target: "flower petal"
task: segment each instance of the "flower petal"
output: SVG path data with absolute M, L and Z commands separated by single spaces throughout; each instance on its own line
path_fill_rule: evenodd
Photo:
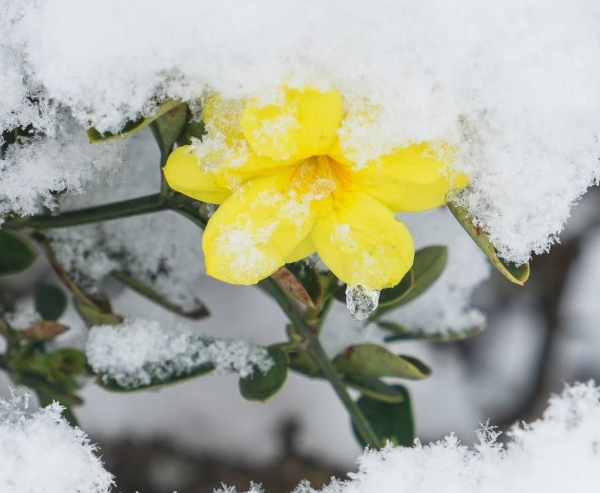
M 213 173 L 205 170 L 200 165 L 196 156 L 190 146 L 184 146 L 178 148 L 171 153 L 163 170 L 166 180 L 170 187 L 179 192 L 198 200 L 209 203 L 219 204 L 228 198 L 231 194 L 230 190 L 217 186 Z
M 342 96 L 336 91 L 322 92 L 316 89 L 297 90 L 287 88 L 282 103 L 259 106 L 258 101 L 251 101 L 244 110 L 242 117 L 242 126 L 243 132 L 253 151 L 260 156 L 266 156 L 276 160 L 301 159 L 316 155 L 326 154 L 333 144 L 337 137 L 336 131 L 342 120 Z
M 219 208 L 209 221 L 203 236 L 203 245 L 206 261 L 207 273 L 211 276 L 229 283 L 246 285 L 253 284 L 267 277 L 283 265 L 297 246 L 309 233 L 314 223 L 316 214 L 313 202 L 302 197 L 290 186 L 291 172 L 287 170 L 275 175 L 253 179 L 248 182 Z
M 354 178 L 356 184 L 353 189 L 367 193 L 385 204 L 394 211 L 401 212 L 417 212 L 437 208 L 447 203 L 447 196 L 450 191 L 463 189 L 468 183 L 467 177 L 463 174 L 456 174 L 452 175 L 447 163 L 436 157 L 434 153 L 426 143 L 412 145 L 394 153 L 382 157 L 356 173 Z
M 347 192 L 335 204 L 331 213 L 319 216 L 312 231 L 312 239 L 322 260 L 339 279 L 350 285 L 360 285 L 379 290 L 396 285 L 412 266 L 414 258 L 414 245 L 410 233 L 404 224 L 398 221 L 392 211 L 380 202 L 363 193 Z
M 292 263 L 303 259 L 314 253 L 316 249 L 310 233 L 290 252 L 290 254 L 285 258 L 285 263 Z

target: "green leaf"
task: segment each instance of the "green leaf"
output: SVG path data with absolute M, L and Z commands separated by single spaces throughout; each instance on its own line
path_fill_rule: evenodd
M 41 318 L 45 320 L 54 321 L 58 320 L 63 313 L 67 305 L 67 299 L 63 291 L 58 286 L 51 284 L 42 281 L 42 282 L 37 283 L 34 289 L 34 299 L 36 311 L 40 314 Z
M 343 379 L 345 384 L 359 391 L 364 395 L 376 400 L 392 403 L 399 403 L 404 401 L 404 397 L 403 393 L 399 391 L 397 387 L 389 385 L 374 377 L 355 374 L 357 375 L 348 375 Z
M 75 307 L 78 313 L 85 322 L 88 327 L 99 325 L 117 325 L 122 323 L 123 319 L 121 316 L 108 312 L 103 312 L 96 307 L 81 301 L 74 296 L 73 300 Z
M 481 333 L 482 329 L 478 327 L 471 328 L 457 332 L 439 333 L 428 333 L 421 331 L 413 331 L 395 322 L 385 321 L 378 321 L 377 324 L 380 328 L 390 333 L 385 339 L 386 342 L 404 341 L 411 340 L 422 340 L 432 342 L 454 342 L 469 338 Z
M 244 378 L 240 378 L 239 385 L 242 396 L 248 400 L 264 402 L 274 396 L 283 386 L 287 378 L 288 368 L 288 357 L 284 351 L 276 347 L 268 347 L 269 353 L 275 365 L 267 372 L 263 374 L 257 369 L 250 377 Z
M 191 319 L 196 320 L 209 316 L 210 312 L 200 300 L 196 299 L 196 305 L 195 309 L 186 311 L 180 306 L 168 300 L 147 285 L 135 279 L 121 271 L 115 271 L 111 274 L 116 278 L 135 291 L 172 312 Z
M 162 115 L 153 121 L 150 126 L 161 153 L 161 168 L 165 164 L 171 151 L 172 147 L 177 140 L 183 129 L 186 123 L 187 115 L 187 105 L 182 103 Z
M 408 447 L 413 445 L 415 437 L 415 429 L 414 420 L 410 396 L 406 388 L 398 385 L 393 387 L 403 396 L 403 401 L 399 403 L 389 403 L 363 396 L 358 400 L 357 405 L 371 425 L 374 432 L 384 443 L 388 440 L 397 446 L 399 445 Z M 353 427 L 355 436 L 362 446 L 368 445 L 362 440 L 355 427 Z
M 104 142 L 116 139 L 122 139 L 142 129 L 150 124 L 158 118 L 181 104 L 181 100 L 167 100 L 159 105 L 155 113 L 151 116 L 133 121 L 127 122 L 123 129 L 119 132 L 115 134 L 108 132 L 103 134 L 94 128 L 91 128 L 87 130 L 88 139 L 90 143 L 95 143 Z
M 38 253 L 28 241 L 17 235 L 3 228 L 0 232 L 0 276 L 18 273 L 24 270 L 32 264 L 37 257 Z
M 393 306 L 397 304 L 411 292 L 415 285 L 413 269 L 411 269 L 395 287 L 382 290 L 380 294 L 379 303 L 379 307 Z
M 413 277 L 413 282 L 412 287 L 394 302 L 390 302 L 379 306 L 371 316 L 369 320 L 376 320 L 386 313 L 410 302 L 425 292 L 441 275 L 446 265 L 448 256 L 448 252 L 446 246 L 431 246 L 422 249 L 416 252 L 413 266 L 411 270 Z
M 178 375 L 167 380 L 155 380 L 150 383 L 151 384 L 139 386 L 134 388 L 121 386 L 113 379 L 103 374 L 99 374 L 96 379 L 96 382 L 99 386 L 108 391 L 118 393 L 131 393 L 150 390 L 155 390 L 185 382 L 189 380 L 203 376 L 213 371 L 214 367 L 211 365 L 201 365 L 193 371 L 189 373 Z
M 495 249 L 491 243 L 487 234 L 479 227 L 474 225 L 473 220 L 465 208 L 449 203 L 448 207 L 460 224 L 487 256 L 500 273 L 510 281 L 516 284 L 523 286 L 528 280 L 530 273 L 530 267 L 528 263 L 518 266 L 512 263 L 499 258 Z
M 431 373 L 430 368 L 414 358 L 407 356 L 393 354 L 384 347 L 374 344 L 358 344 L 360 345 L 351 346 L 335 358 L 333 362 L 337 370 L 343 373 L 352 374 L 358 374 L 377 377 L 390 376 L 411 379 L 420 379 L 428 377 Z

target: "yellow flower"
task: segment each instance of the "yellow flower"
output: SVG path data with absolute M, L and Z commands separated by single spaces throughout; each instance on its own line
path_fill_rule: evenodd
M 413 144 L 359 166 L 344 156 L 336 133 L 344 120 L 343 98 L 338 92 L 287 88 L 281 101 L 263 106 L 256 101 L 233 101 L 214 96 L 205 100 L 203 114 L 208 133 L 200 144 L 178 148 L 172 153 L 164 169 L 165 177 L 172 188 L 198 200 L 221 205 L 210 219 L 203 236 L 207 273 L 213 277 L 234 284 L 253 284 L 269 276 L 284 264 L 302 259 L 316 251 L 327 266 L 339 279 L 350 285 L 360 285 L 379 290 L 396 285 L 413 265 L 414 245 L 409 231 L 395 216 L 395 212 L 423 211 L 445 205 L 449 191 L 467 186 L 465 175 L 452 176 L 443 161 L 438 159 L 428 143 Z

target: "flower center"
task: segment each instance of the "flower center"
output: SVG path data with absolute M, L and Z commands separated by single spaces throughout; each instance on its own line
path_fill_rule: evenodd
M 339 162 L 327 155 L 317 155 L 298 162 L 294 170 L 291 182 L 292 187 L 297 190 L 302 194 L 312 194 L 316 200 L 339 195 L 351 185 L 351 176 L 347 166 Z

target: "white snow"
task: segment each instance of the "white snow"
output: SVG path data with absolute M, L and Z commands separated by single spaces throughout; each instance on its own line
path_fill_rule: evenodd
M 347 286 L 346 291 L 346 303 L 349 314 L 354 320 L 363 321 L 367 319 L 377 308 L 379 300 L 380 291 L 370 288 L 358 285 L 354 286 Z
M 334 87 L 344 94 L 348 116 L 340 132 L 343 146 L 361 160 L 389 151 L 392 147 L 418 141 L 446 142 L 456 150 L 455 166 L 471 175 L 472 186 L 460 199 L 491 234 L 491 238 L 504 257 L 517 262 L 527 261 L 531 251 L 546 251 L 568 217 L 571 206 L 598 176 L 600 92 L 600 5 L 596 0 L 506 1 L 493 3 L 465 0 L 425 2 L 382 0 L 376 2 L 268 0 L 205 2 L 179 2 L 176 12 L 166 15 L 159 0 L 122 2 L 107 0 L 100 9 L 91 1 L 48 0 L 28 1 L 6 0 L 2 5 L 0 44 L 1 79 L 0 129 L 31 123 L 41 130 L 53 129 L 58 107 L 67 108 L 83 125 L 94 125 L 101 130 L 115 130 L 134 117 L 149 114 L 164 96 L 194 100 L 210 89 L 232 98 L 255 96 L 265 102 L 275 100 L 280 85 Z M 27 96 L 36 96 L 43 111 L 35 110 Z
M 390 445 L 381 451 L 367 450 L 359 460 L 359 472 L 349 474 L 350 479 L 346 481 L 334 480 L 320 490 L 315 490 L 306 482 L 300 484 L 293 493 L 439 493 L 503 493 L 507 492 L 526 493 L 541 491 L 549 493 L 569 491 L 590 492 L 595 491 L 600 477 L 600 454 L 598 447 L 600 436 L 600 389 L 592 382 L 566 387 L 562 394 L 551 398 L 547 409 L 540 420 L 521 426 L 516 426 L 509 432 L 510 442 L 505 446 L 498 441 L 499 435 L 487 422 L 477 433 L 479 443 L 471 447 L 463 446 L 453 434 L 442 440 L 425 446 L 418 441 L 415 448 L 394 447 Z M 252 484 L 249 492 L 257 493 L 257 486 Z M 233 493 L 235 489 L 219 490 Z
M 61 414 L 63 408 L 55 403 L 45 408 L 34 411 L 28 409 L 28 396 L 14 394 L 8 399 L 0 399 L 0 491 L 6 493 L 108 493 L 113 483 L 112 475 L 105 470 L 97 454 L 97 449 L 81 429 L 71 427 Z
M 244 377 L 252 375 L 256 369 L 265 374 L 274 364 L 266 349 L 249 343 L 243 340 L 230 340 L 218 339 L 200 335 L 190 327 L 180 324 L 169 327 L 162 326 L 157 322 L 140 319 L 128 319 L 120 325 L 91 327 L 86 347 L 86 354 L 90 365 L 107 382 L 114 380 L 119 386 L 131 389 L 188 375 L 208 365 L 213 367 L 216 374 L 235 372 Z

